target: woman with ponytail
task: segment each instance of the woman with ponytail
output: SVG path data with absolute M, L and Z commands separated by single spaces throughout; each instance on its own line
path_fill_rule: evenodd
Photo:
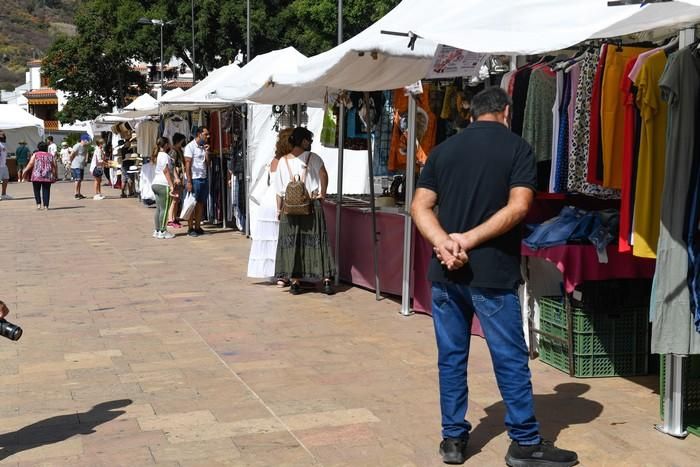
M 167 225 L 169 209 L 173 197 L 179 196 L 174 186 L 174 178 L 170 168 L 168 152 L 170 148 L 170 142 L 168 138 L 164 137 L 159 137 L 156 142 L 156 146 L 151 155 L 151 161 L 155 166 L 155 175 L 152 184 L 152 189 L 156 197 L 155 228 L 153 233 L 153 237 L 159 239 L 170 239 L 174 237 L 172 233 L 167 231 Z

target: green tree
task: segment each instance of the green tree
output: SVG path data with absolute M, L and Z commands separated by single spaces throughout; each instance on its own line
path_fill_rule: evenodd
M 194 0 L 195 13 L 192 19 L 191 2 L 179 0 L 86 0 L 80 3 L 75 17 L 77 36 L 59 39 L 51 48 L 44 59 L 43 68 L 53 87 L 69 92 L 72 96 L 59 117 L 63 121 L 92 118 L 116 105 L 122 108 L 126 94 L 136 85 L 143 92 L 145 84 L 131 66 L 134 60 L 156 63 L 160 61 L 160 26 L 138 24 L 139 18 L 156 19 L 174 23 L 163 26 L 164 57 L 179 57 L 190 67 L 194 66 L 192 58 L 192 22 L 194 18 L 197 78 L 201 79 L 211 70 L 232 62 L 239 50 L 246 51 L 246 2 L 242 0 Z M 253 56 L 290 46 L 309 56 L 331 49 L 337 42 L 337 0 L 251 0 L 251 51 Z M 354 0 L 344 2 L 344 38 L 348 39 L 366 28 L 398 4 L 400 0 Z

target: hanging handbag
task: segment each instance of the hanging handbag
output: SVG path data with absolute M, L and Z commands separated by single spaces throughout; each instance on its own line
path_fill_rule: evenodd
M 332 105 L 328 103 L 328 97 L 326 96 L 324 108 L 323 124 L 320 136 L 320 142 L 324 147 L 337 148 L 337 118 L 333 111 Z
M 305 185 L 307 171 L 306 167 L 303 171 L 303 178 L 298 175 L 293 175 L 286 156 L 285 160 L 290 176 L 290 181 L 285 190 L 283 206 L 284 213 L 289 216 L 303 216 L 311 214 L 311 198 Z

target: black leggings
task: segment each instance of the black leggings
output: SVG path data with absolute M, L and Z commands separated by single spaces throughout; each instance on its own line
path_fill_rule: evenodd
M 49 182 L 32 182 L 35 200 L 37 205 L 42 205 L 42 198 L 43 200 L 43 206 L 49 208 L 51 183 Z

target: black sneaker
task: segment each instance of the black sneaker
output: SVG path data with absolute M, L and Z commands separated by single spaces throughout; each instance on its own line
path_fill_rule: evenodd
M 543 440 L 540 444 L 529 446 L 521 446 L 515 441 L 512 442 L 509 448 L 505 459 L 508 466 L 513 467 L 570 467 L 578 464 L 578 458 L 575 452 L 556 448 L 552 442 Z
M 76 194 L 74 195 L 74 199 L 80 199 L 80 195 Z
M 78 199 L 84 199 L 87 197 L 83 196 L 85 195 L 79 194 L 77 195 Z
M 203 235 L 205 234 L 205 231 L 203 229 L 199 228 L 195 229 L 194 230 L 198 233 L 196 234 Z
M 334 295 L 335 291 L 330 280 L 324 280 L 323 283 L 323 293 L 327 295 Z
M 301 292 L 301 287 L 299 283 L 297 282 L 292 282 L 290 286 L 289 292 L 293 295 L 299 295 Z
M 192 229 L 189 229 L 187 233 L 188 236 L 194 237 L 198 237 L 199 235 L 199 234 L 196 230 Z
M 127 195 L 125 193 L 121 193 L 120 198 L 127 198 Z
M 445 464 L 460 465 L 466 462 L 467 458 L 467 448 L 468 442 L 466 439 L 458 438 L 444 438 L 440 445 L 439 453 L 442 457 Z

